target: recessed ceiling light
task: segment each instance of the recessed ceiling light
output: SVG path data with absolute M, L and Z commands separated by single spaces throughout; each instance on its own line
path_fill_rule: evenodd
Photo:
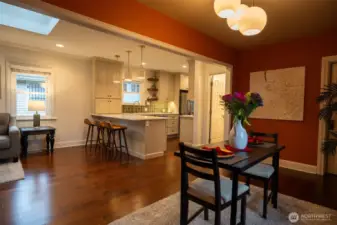
M 64 48 L 64 45 L 60 44 L 56 44 L 56 47 L 63 48 Z
M 145 66 L 146 64 L 146 62 L 142 62 L 142 65 Z
M 182 65 L 183 68 L 187 68 L 187 65 Z

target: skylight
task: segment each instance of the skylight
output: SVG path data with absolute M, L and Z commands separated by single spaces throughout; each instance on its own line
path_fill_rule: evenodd
M 53 29 L 56 25 L 58 23 L 59 19 L 38 13 L 22 8 L 1 2 L 0 3 L 0 25 L 3 25 L 20 29 L 40 34 L 44 35 L 48 35 Z

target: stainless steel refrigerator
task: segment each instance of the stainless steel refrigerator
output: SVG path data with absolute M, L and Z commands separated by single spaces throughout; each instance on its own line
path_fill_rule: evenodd
M 186 90 L 180 90 L 179 107 L 179 114 L 182 115 L 193 115 L 194 111 L 194 101 L 188 100 L 187 95 L 188 97 L 188 91 Z

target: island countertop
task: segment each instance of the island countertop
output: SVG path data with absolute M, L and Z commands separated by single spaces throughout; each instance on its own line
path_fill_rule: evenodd
M 158 120 L 166 120 L 169 118 L 163 117 L 151 116 L 136 114 L 132 114 L 125 113 L 123 114 L 90 114 L 95 117 L 99 117 L 115 119 L 125 120 L 136 121 L 141 121 Z

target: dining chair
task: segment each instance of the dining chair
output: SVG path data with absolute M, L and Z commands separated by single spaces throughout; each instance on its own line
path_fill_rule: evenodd
M 246 177 L 246 185 L 250 186 L 250 179 L 254 179 L 263 181 L 264 185 L 264 189 L 263 208 L 263 213 L 262 215 L 266 220 L 267 216 L 267 209 L 268 203 L 272 197 L 272 191 L 269 196 L 268 194 L 269 184 L 273 177 L 274 173 L 274 167 L 271 165 L 260 163 L 248 169 L 241 174 L 242 175 Z M 276 133 L 268 133 L 254 132 L 250 132 L 250 136 L 257 137 L 258 137 L 264 140 L 264 142 L 278 144 L 278 134 Z
M 215 218 L 214 225 L 220 225 L 221 221 L 221 211 L 231 205 L 232 189 L 232 181 L 229 179 L 219 175 L 219 171 L 217 154 L 215 149 L 207 151 L 188 146 L 183 143 L 179 143 L 181 158 L 181 211 L 180 224 L 185 225 L 189 223 L 201 213 L 204 212 L 204 219 L 208 221 L 208 211 L 209 209 L 215 212 Z M 249 188 L 246 184 L 238 184 L 238 196 L 237 200 L 241 200 L 241 207 L 240 224 L 245 224 L 246 216 L 246 199 L 248 194 Z M 188 218 L 188 214 L 189 200 L 203 206 L 195 214 Z M 189 184 L 188 174 L 190 174 L 198 178 Z

